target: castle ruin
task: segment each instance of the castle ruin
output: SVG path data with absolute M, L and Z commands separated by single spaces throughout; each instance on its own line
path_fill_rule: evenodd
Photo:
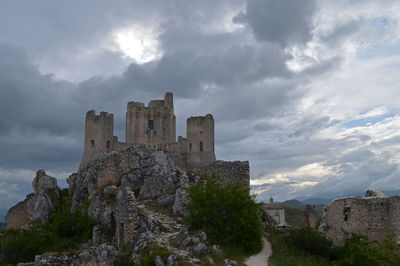
M 129 147 L 142 146 L 140 145 L 154 146 L 167 153 L 174 158 L 175 163 L 180 166 L 192 168 L 200 168 L 206 165 L 214 164 L 216 170 L 223 171 L 227 169 L 221 169 L 221 161 L 216 161 L 214 149 L 214 117 L 210 114 L 203 116 L 189 117 L 187 120 L 186 133 L 186 138 L 179 136 L 176 142 L 176 118 L 174 113 L 173 94 L 167 91 L 163 100 L 154 100 L 150 101 L 147 107 L 141 102 L 128 102 L 126 114 L 126 131 L 125 142 L 119 142 L 117 136 L 114 136 L 113 127 L 114 120 L 113 115 L 106 112 L 101 112 L 98 116 L 93 109 L 86 113 L 85 130 L 84 151 L 80 166 L 84 166 L 91 160 L 100 156 L 105 153 L 122 151 Z

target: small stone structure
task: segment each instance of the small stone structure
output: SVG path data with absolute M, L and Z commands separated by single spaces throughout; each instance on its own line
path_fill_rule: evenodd
M 351 233 L 366 236 L 371 240 L 381 240 L 385 238 L 390 234 L 395 234 L 397 243 L 400 243 L 400 195 L 388 197 L 381 191 L 376 191 L 368 190 L 364 198 L 356 197 L 340 198 L 332 201 L 325 209 L 321 224 L 318 230 L 337 245 L 343 245 L 346 238 L 351 236 Z
M 271 196 L 270 201 L 270 203 L 268 204 L 264 204 L 263 207 L 264 211 L 275 220 L 278 224 L 279 225 L 285 225 L 286 223 L 285 218 L 285 214 L 284 207 L 281 206 L 277 204 L 273 203 L 273 199 Z
M 47 176 L 44 170 L 38 170 L 32 184 L 34 191 L 34 193 L 29 194 L 24 201 L 20 202 L 8 210 L 6 217 L 7 229 L 15 229 L 20 228 L 32 222 L 37 221 L 44 223 L 48 221 L 52 213 L 56 212 L 59 196 L 60 198 L 59 189 L 57 185 L 57 180 L 53 177 Z

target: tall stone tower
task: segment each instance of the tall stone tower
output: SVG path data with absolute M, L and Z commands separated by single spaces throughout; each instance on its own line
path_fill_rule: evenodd
M 137 102 L 128 102 L 126 116 L 126 143 L 137 144 L 159 144 L 176 143 L 176 118 L 174 114 L 173 95 L 170 91 L 165 94 L 164 100 L 154 100 L 150 101 L 147 108 L 143 103 Z
M 101 112 L 100 115 L 96 115 L 94 110 L 91 110 L 86 113 L 85 128 L 84 153 L 81 162 L 81 166 L 87 163 L 90 159 L 94 158 L 98 155 L 103 153 L 112 151 L 113 139 L 113 114 L 109 114 L 106 112 Z
M 187 161 L 188 165 L 195 166 L 201 166 L 202 164 L 206 164 L 216 160 L 214 149 L 214 120 L 212 114 L 208 114 L 205 116 L 191 117 L 187 119 Z

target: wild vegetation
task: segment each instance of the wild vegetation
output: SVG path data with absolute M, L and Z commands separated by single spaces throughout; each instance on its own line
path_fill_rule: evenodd
M 69 198 L 67 189 L 61 192 L 61 198 L 58 204 L 57 210 L 51 217 L 50 221 L 44 224 L 36 223 L 32 225 L 29 229 L 14 229 L 6 230 L 3 235 L 1 240 L 2 244 L 2 249 L 0 253 L 3 253 L 3 263 L 12 263 L 33 261 L 35 255 L 53 251 L 60 251 L 67 252 L 79 248 L 81 244 L 87 242 L 91 237 L 92 227 L 97 223 L 89 217 L 86 209 L 79 209 L 71 214 L 71 202 Z
M 271 243 L 273 253 L 269 260 L 270 265 L 352 265 L 370 265 L 374 266 L 387 265 L 400 265 L 400 245 L 394 241 L 393 236 L 389 236 L 381 242 L 375 241 L 370 241 L 365 237 L 354 235 L 347 239 L 343 247 L 335 247 L 332 242 L 319 234 L 315 229 L 309 228 L 298 228 L 285 231 L 279 230 L 271 226 L 266 228 L 266 232 Z
M 219 244 L 224 250 L 232 250 L 246 254 L 251 254 L 259 252 L 262 248 L 262 229 L 261 220 L 259 212 L 260 205 L 254 201 L 254 197 L 250 196 L 248 190 L 240 184 L 236 184 L 222 185 L 217 183 L 214 176 L 205 178 L 205 181 L 192 186 L 188 190 L 188 195 L 189 201 L 186 206 L 188 213 L 186 220 L 190 225 L 192 230 L 201 230 L 205 231 L 212 242 Z

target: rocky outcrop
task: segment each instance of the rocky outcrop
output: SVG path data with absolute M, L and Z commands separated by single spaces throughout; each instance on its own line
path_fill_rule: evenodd
M 34 193 L 29 194 L 24 201 L 20 202 L 8 210 L 6 217 L 7 228 L 20 228 L 26 226 L 33 222 L 38 221 L 43 224 L 48 221 L 51 215 L 56 211 L 59 198 L 60 198 L 60 190 L 58 187 L 56 178 L 46 175 L 45 170 L 38 170 L 32 184 L 34 191 Z
M 79 209 L 87 209 L 89 215 L 99 223 L 92 230 L 92 240 L 85 246 L 92 245 L 89 249 L 78 254 L 63 256 L 37 256 L 35 262 L 25 265 L 111 265 L 118 251 L 131 246 L 130 260 L 135 264 L 140 264 L 142 258 L 158 247 L 163 247 L 170 252 L 168 259 L 159 257 L 153 262 L 158 265 L 176 265 L 182 261 L 194 264 L 201 264 L 200 258 L 212 262 L 211 256 L 215 251 L 204 232 L 194 236 L 190 235 L 187 226 L 182 224 L 183 218 L 186 214 L 185 205 L 188 200 L 187 188 L 201 180 L 201 173 L 205 169 L 189 169 L 176 167 L 172 157 L 165 153 L 156 146 L 148 145 L 144 146 L 133 146 L 121 151 L 106 153 L 99 157 L 90 161 L 67 179 L 69 186 L 69 194 L 72 202 L 71 211 L 75 211 Z M 37 176 L 33 182 L 35 193 L 28 196 L 27 200 L 15 207 L 23 218 L 26 211 L 26 217 L 31 217 L 27 207 L 31 205 L 30 198 L 35 197 L 35 206 L 40 206 L 39 195 L 49 195 L 49 191 L 57 190 L 55 181 L 39 170 Z M 240 173 L 248 176 L 248 163 L 234 162 L 230 164 L 218 161 L 212 169 L 216 169 L 218 174 L 227 174 Z M 104 257 L 104 262 L 100 264 L 99 259 L 92 256 Z M 228 177 L 229 183 L 241 180 Z M 46 207 L 45 209 L 53 211 L 53 208 Z M 221 178 L 221 183 L 227 183 Z
M 366 236 L 371 240 L 381 240 L 385 238 L 390 234 L 394 233 L 398 242 L 400 235 L 400 195 L 391 196 L 391 197 L 384 196 L 383 192 L 372 192 L 370 191 L 366 193 L 367 197 L 362 198 L 356 197 L 334 199 L 325 209 L 321 224 L 318 230 L 337 245 L 342 245 L 347 237 L 351 237 L 351 233 Z
M 71 255 L 58 255 L 48 256 L 50 255 L 36 256 L 35 258 L 35 262 L 27 263 L 19 263 L 18 266 L 29 266 L 66 265 L 71 265 L 90 266 L 94 265 L 101 266 L 112 266 L 117 256 L 117 251 L 114 246 L 108 245 L 102 245 L 98 247 L 93 247 L 86 250 L 80 253 Z

